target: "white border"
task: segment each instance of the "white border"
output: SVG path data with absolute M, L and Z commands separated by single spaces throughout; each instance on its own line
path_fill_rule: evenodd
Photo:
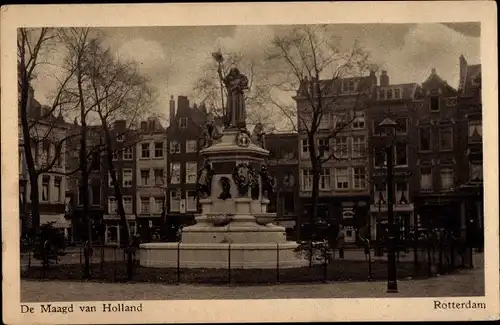
M 4 321 L 9 324 L 20 323 L 130 323 L 153 322 L 239 322 L 313 321 L 412 320 L 472 320 L 499 319 L 499 285 L 498 190 L 497 177 L 498 173 L 497 92 L 497 21 L 495 3 L 482 1 L 433 1 L 428 2 L 276 3 L 158 4 L 126 5 L 81 5 L 3 6 L 1 10 L 1 100 L 2 187 L 3 283 Z M 143 302 L 145 311 L 141 313 L 108 313 L 54 315 L 40 314 L 20 314 L 19 263 L 8 261 L 19 261 L 19 244 L 17 160 L 11 159 L 13 153 L 17 153 L 17 127 L 16 64 L 16 28 L 22 26 L 145 26 L 182 25 L 260 25 L 314 23 L 396 23 L 457 22 L 461 21 L 481 21 L 481 42 L 483 89 L 484 174 L 485 216 L 485 259 L 486 297 L 475 299 L 486 301 L 488 306 L 487 310 L 433 310 L 432 298 L 362 299 L 315 299 L 148 301 Z

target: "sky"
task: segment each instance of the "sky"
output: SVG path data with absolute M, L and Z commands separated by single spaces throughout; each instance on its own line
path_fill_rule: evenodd
M 224 52 L 235 52 L 241 54 L 243 60 L 259 61 L 265 58 L 267 49 L 275 36 L 290 30 L 290 26 L 250 26 L 203 26 L 96 28 L 96 32 L 101 34 L 106 44 L 117 57 L 134 60 L 139 63 L 140 71 L 150 77 L 152 83 L 158 91 L 158 99 L 153 110 L 160 115 L 167 116 L 169 97 L 183 95 L 194 101 L 194 84 L 212 58 L 211 53 L 220 49 Z M 354 24 L 328 25 L 332 35 L 336 35 L 340 43 L 346 45 L 356 40 L 370 55 L 371 60 L 378 64 L 383 70 L 387 70 L 392 84 L 412 82 L 421 83 L 429 76 L 432 68 L 453 87 L 458 86 L 459 68 L 459 56 L 463 54 L 470 64 L 480 64 L 480 23 L 433 23 L 431 24 Z M 62 57 L 56 51 L 50 55 L 52 65 L 46 77 L 40 77 L 34 82 L 35 96 L 43 104 L 48 104 L 51 92 L 54 87 L 54 79 L 48 75 L 57 75 L 57 66 Z

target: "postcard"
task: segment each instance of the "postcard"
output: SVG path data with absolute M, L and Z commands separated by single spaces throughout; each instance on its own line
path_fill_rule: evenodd
M 497 20 L 493 1 L 448 1 L 442 2 L 183 3 L 171 4 L 35 5 L 2 6 L 1 14 L 2 163 L 3 313 L 6 324 L 53 324 L 262 322 L 498 320 L 500 316 L 498 187 Z

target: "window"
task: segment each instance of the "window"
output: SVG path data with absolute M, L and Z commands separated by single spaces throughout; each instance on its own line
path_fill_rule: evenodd
M 356 87 L 356 82 L 353 80 L 343 80 L 342 85 L 342 90 L 345 92 L 354 92 Z
M 180 128 L 187 128 L 187 124 L 188 118 L 186 117 L 180 117 L 179 122 Z
M 116 139 L 117 142 L 123 142 L 123 135 L 118 135 Z
M 375 150 L 374 157 L 374 165 L 377 167 L 382 167 L 386 165 L 386 154 L 384 150 Z
M 482 162 L 471 162 L 470 165 L 470 181 L 473 182 L 482 182 L 483 180 L 483 169 Z
M 330 127 L 331 118 L 331 114 L 326 112 L 321 116 L 321 118 L 319 122 L 319 129 L 329 129 Z
M 170 192 L 170 210 L 173 211 L 180 211 L 180 193 L 178 190 L 174 190 Z
M 336 130 L 340 130 L 344 128 L 346 126 L 347 116 L 345 112 L 338 112 L 334 117 L 334 129 Z
M 356 189 L 362 189 L 366 188 L 366 174 L 365 167 L 355 167 L 351 170 L 353 170 L 353 188 Z
M 132 187 L 132 179 L 133 175 L 132 173 L 132 169 L 123 169 L 122 172 L 122 181 L 123 187 Z
M 141 158 L 149 158 L 150 156 L 150 144 L 148 143 L 144 143 L 142 144 L 141 145 Z
M 197 151 L 197 141 L 195 140 L 187 140 L 186 143 L 186 153 L 196 153 Z
M 382 88 L 381 87 L 378 91 L 377 96 L 378 94 L 378 99 L 380 100 L 384 100 L 386 97 L 386 90 Z
M 387 89 L 386 95 L 386 99 L 388 100 L 392 100 L 393 98 L 393 89 Z
M 180 153 L 180 146 L 179 141 L 173 140 L 174 141 L 170 141 L 170 153 L 172 154 L 176 153 Z
M 482 136 L 482 122 L 479 120 L 475 120 L 473 121 L 469 121 L 469 134 L 468 132 L 469 138 L 481 138 Z
M 144 186 L 149 186 L 150 184 L 150 171 L 149 169 L 145 169 L 140 171 L 141 181 L 141 185 Z
M 319 186 L 320 190 L 329 190 L 331 186 L 331 178 L 330 176 L 331 172 L 330 168 L 322 168 L 321 171 L 319 182 Z
M 407 118 L 403 118 L 405 117 L 401 118 L 396 118 L 395 121 L 397 123 L 396 128 L 396 133 L 401 134 L 406 134 L 407 132 Z
M 62 180 L 60 177 L 56 177 L 55 179 L 54 177 L 54 202 L 61 202 L 61 184 Z
M 394 93 L 394 99 L 400 99 L 402 98 L 401 93 L 401 89 L 397 88 L 395 88 L 393 89 Z
M 59 150 L 61 150 L 58 154 L 55 150 L 54 154 L 55 156 L 55 161 L 54 165 L 57 167 L 62 167 L 63 163 L 62 164 L 63 158 L 63 154 L 62 149 Z M 101 166 L 97 167 L 99 169 L 100 167 Z
M 430 110 L 432 112 L 440 111 L 439 110 L 439 96 L 431 96 L 429 100 Z
M 43 141 L 42 144 L 42 164 L 47 164 L 49 163 L 50 155 L 50 147 L 51 145 L 49 141 Z
M 407 144 L 405 143 L 398 143 L 398 141 L 395 145 L 395 159 L 394 161 L 396 166 L 404 166 L 408 165 L 407 156 Z
M 362 111 L 355 111 L 354 114 L 355 115 L 352 124 L 352 128 L 355 129 L 364 129 L 365 127 L 365 113 Z
M 409 193 L 408 183 L 406 182 L 396 182 L 395 203 L 398 204 L 408 204 L 409 202 L 409 197 L 408 193 Z
M 318 151 L 321 152 L 320 150 L 323 150 L 323 157 L 328 157 L 330 153 L 329 150 L 329 139 L 327 138 L 319 138 L 318 137 L 317 142 Z
M 117 202 L 116 198 L 112 197 L 109 197 L 108 200 L 108 213 L 111 214 L 117 214 L 118 207 L 117 206 Z
M 101 203 L 101 188 L 100 184 L 92 184 L 91 187 L 91 205 L 100 205 Z
M 159 158 L 163 157 L 163 142 L 155 142 L 155 158 Z
M 141 197 L 140 201 L 141 205 L 141 214 L 149 214 L 150 212 L 150 203 L 149 198 L 145 198 Z
M 349 181 L 348 168 L 336 168 L 335 171 L 335 188 L 338 189 L 348 189 L 349 187 Z
M 375 190 L 374 197 L 375 198 L 374 202 L 378 204 L 386 204 L 387 202 L 387 190 L 386 183 L 380 182 L 379 183 L 375 183 L 375 185 L 374 192 Z
M 451 150 L 453 147 L 453 132 L 452 127 L 445 127 L 439 129 L 439 146 L 440 150 Z
M 420 189 L 423 191 L 428 191 L 432 190 L 433 185 L 432 178 L 432 169 L 430 168 L 422 168 L 420 171 Z
M 155 185 L 163 185 L 164 183 L 164 170 L 162 169 L 155 169 L 154 172 L 155 181 Z
M 41 197 L 41 201 L 49 201 L 49 191 L 50 181 L 50 177 L 44 176 L 42 180 L 42 188 Z
M 312 169 L 302 169 L 302 182 L 301 186 L 303 191 L 308 191 L 312 190 L 312 177 L 313 179 Z
M 366 146 L 365 137 L 363 136 L 355 136 L 353 137 L 352 138 L 352 158 L 357 158 L 364 157 L 365 155 Z
M 128 147 L 123 150 L 123 160 L 132 160 L 133 158 L 133 149 L 130 147 Z
M 337 159 L 347 159 L 348 157 L 348 147 L 347 138 L 345 137 L 340 137 L 334 140 L 334 153 Z
M 180 163 L 172 163 L 170 164 L 171 168 L 171 183 L 174 184 L 179 184 L 180 182 Z
M 119 160 L 119 152 L 118 150 L 114 150 L 112 154 L 112 160 L 115 161 Z
M 303 157 L 309 157 L 307 156 L 309 153 L 310 147 L 308 139 L 302 139 L 301 141 L 301 145 L 302 149 L 301 152 Z
M 186 167 L 185 182 L 189 184 L 193 184 L 196 183 L 197 171 L 197 162 L 186 162 Z
M 163 203 L 164 199 L 162 198 L 155 198 L 154 201 L 154 211 L 152 212 L 160 214 L 163 213 Z
M 137 232 L 137 226 L 135 221 L 133 221 L 127 220 L 128 228 L 130 236 L 131 235 L 135 235 Z
M 123 201 L 124 209 L 126 214 L 132 214 L 133 212 L 132 197 L 130 196 L 125 196 L 123 197 Z
M 454 187 L 453 170 L 452 168 L 441 168 L 440 174 L 441 178 L 441 190 L 450 190 Z
M 294 177 L 293 173 L 289 172 L 285 174 L 283 178 L 283 185 L 286 187 L 293 187 L 294 185 Z
M 189 211 L 196 211 L 197 209 L 197 196 L 196 191 L 193 191 L 191 190 L 186 192 L 186 210 Z
M 429 127 L 420 127 L 419 132 L 419 147 L 420 151 L 427 151 L 431 150 L 431 128 Z
M 452 107 L 456 105 L 457 103 L 457 99 L 455 98 L 447 98 L 446 101 L 446 106 Z

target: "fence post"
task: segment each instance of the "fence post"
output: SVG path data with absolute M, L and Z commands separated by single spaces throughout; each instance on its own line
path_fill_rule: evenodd
M 100 272 L 101 270 L 101 275 L 104 276 L 104 246 L 102 246 L 100 250 L 101 252 L 101 263 L 100 263 L 101 268 Z
M 439 250 L 438 261 L 439 265 L 438 268 L 439 274 L 444 274 L 443 257 L 443 250 L 444 246 L 443 239 L 443 235 L 441 231 L 439 234 Z
M 229 242 L 228 245 L 228 283 L 231 284 L 231 242 Z
M 32 267 L 31 266 L 31 249 L 28 249 L 28 268 Z
M 414 253 L 414 275 L 417 276 L 418 274 L 419 267 L 418 254 L 418 243 L 419 245 L 418 238 L 418 229 L 414 229 L 414 234 L 413 239 L 414 245 L 413 249 Z
M 277 256 L 276 261 L 277 259 L 276 270 L 277 277 L 276 279 L 276 283 L 279 284 L 280 280 L 280 266 L 279 264 L 280 260 L 279 243 L 280 242 L 276 242 L 277 248 Z
M 83 248 L 79 247 L 79 258 L 80 266 L 82 263 L 82 249 Z
M 368 256 L 368 272 L 369 270 L 368 280 L 371 281 L 372 279 L 372 270 L 371 253 L 371 244 L 369 239 L 366 239 L 366 252 Z
M 323 274 L 324 278 L 323 281 L 326 282 L 327 282 L 327 248 L 326 242 L 323 246 L 323 254 L 324 252 L 323 261 Z
M 431 251 L 431 239 L 429 235 L 428 235 L 426 239 L 427 256 L 428 272 L 428 276 L 431 277 L 432 275 L 432 268 Z
M 114 264 L 114 281 L 116 281 L 117 275 L 117 255 L 116 248 L 117 250 L 116 246 L 113 246 L 113 250 Z
M 179 241 L 177 247 L 177 276 L 177 280 L 176 284 L 179 285 L 180 283 L 180 249 L 181 241 Z

